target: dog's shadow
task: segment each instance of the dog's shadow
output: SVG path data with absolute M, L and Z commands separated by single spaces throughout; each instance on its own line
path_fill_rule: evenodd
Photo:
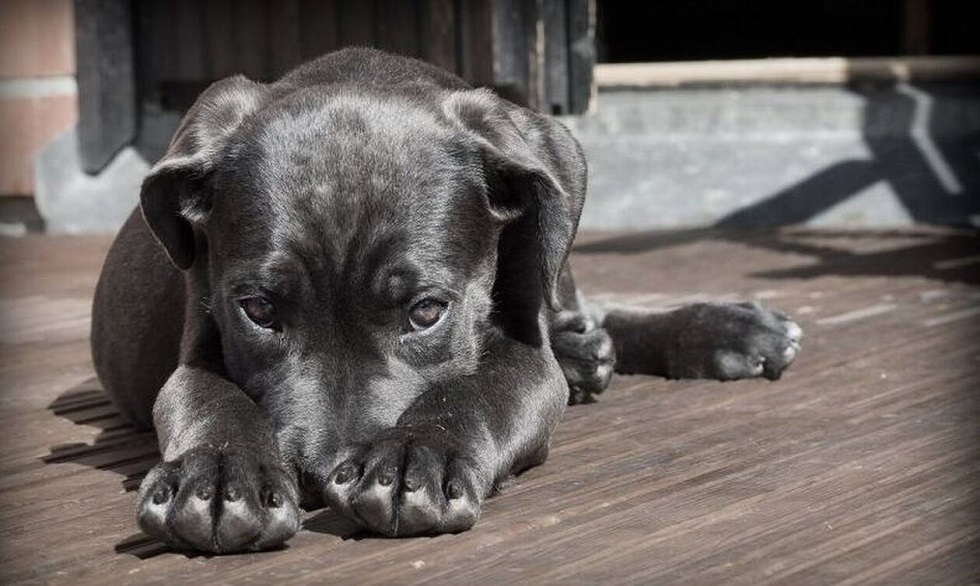
M 46 464 L 75 463 L 113 472 L 122 476 L 121 483 L 126 492 L 136 491 L 148 471 L 161 460 L 155 436 L 152 431 L 141 430 L 124 419 L 103 390 L 97 378 L 93 377 L 60 394 L 48 407 L 53 414 L 79 425 L 94 427 L 100 431 L 90 443 L 76 442 L 52 445 L 48 454 L 39 458 Z M 172 550 L 160 541 L 140 533 L 127 537 L 115 545 L 115 551 L 146 559 Z
M 49 448 L 49 453 L 39 458 L 46 464 L 75 463 L 113 472 L 122 476 L 121 484 L 127 493 L 138 489 L 143 478 L 161 460 L 155 435 L 152 431 L 139 429 L 124 419 L 103 390 L 97 378 L 93 377 L 60 394 L 47 408 L 55 415 L 77 424 L 97 428 L 99 432 L 90 443 L 74 442 L 54 445 Z M 305 520 L 302 529 L 317 533 L 328 534 L 347 539 L 358 540 L 369 536 L 354 523 L 330 509 L 321 509 Z M 137 532 L 115 544 L 115 552 L 145 559 L 169 552 L 182 553 L 153 538 Z M 185 553 L 189 557 L 196 557 L 203 554 Z
M 55 464 L 69 462 L 83 464 L 101 470 L 112 471 L 122 476 L 122 485 L 127 492 L 136 490 L 146 473 L 160 461 L 156 440 L 152 431 L 138 429 L 123 418 L 102 389 L 97 379 L 93 377 L 64 392 L 47 407 L 55 415 L 66 419 L 78 425 L 84 425 L 96 428 L 100 431 L 91 443 L 74 443 L 58 444 L 51 447 L 48 454 L 40 458 L 47 464 Z

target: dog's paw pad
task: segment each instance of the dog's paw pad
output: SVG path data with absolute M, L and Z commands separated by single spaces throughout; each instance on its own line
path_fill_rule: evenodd
M 389 536 L 419 535 L 461 531 L 470 528 L 480 515 L 481 493 L 474 469 L 469 460 L 459 457 L 440 435 L 428 437 L 417 430 L 394 429 L 385 433 L 383 438 L 372 445 L 355 450 L 330 474 L 324 488 L 324 499 L 340 512 L 370 530 Z
M 554 320 L 551 329 L 551 347 L 562 370 L 570 389 L 570 404 L 594 402 L 594 395 L 602 393 L 609 384 L 613 373 L 615 362 L 615 351 L 611 337 L 604 329 L 598 328 L 582 314 L 575 312 L 561 312 Z
M 671 355 L 671 378 L 709 378 L 724 380 L 763 377 L 773 380 L 778 379 L 786 368 L 795 360 L 801 350 L 802 328 L 783 313 L 767 309 L 754 302 L 739 303 L 714 303 L 696 304 L 677 311 L 677 319 L 681 320 L 678 330 L 684 332 L 678 345 Z
M 220 553 L 264 549 L 281 544 L 295 533 L 299 525 L 296 488 L 293 479 L 274 463 L 265 463 L 246 453 L 205 448 L 190 451 L 174 461 L 161 463 L 148 474 L 141 485 L 137 520 L 144 532 L 178 548 Z

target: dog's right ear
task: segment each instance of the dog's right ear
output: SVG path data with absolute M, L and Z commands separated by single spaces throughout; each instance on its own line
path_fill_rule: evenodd
M 207 181 L 217 162 L 223 155 L 229 138 L 246 118 L 260 108 L 267 91 L 266 86 L 249 80 L 241 75 L 216 82 L 202 93 L 182 121 L 172 140 L 167 152 L 143 181 L 140 196 L 140 204 L 145 221 L 155 236 L 163 246 L 174 265 L 183 270 L 188 268 L 194 263 L 195 247 L 193 226 L 206 221 L 211 205 Z

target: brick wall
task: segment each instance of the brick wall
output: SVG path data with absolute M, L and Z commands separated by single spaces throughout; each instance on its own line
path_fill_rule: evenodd
M 32 165 L 34 154 L 53 137 L 77 121 L 74 32 L 72 0 L 0 0 L 0 196 L 33 194 Z

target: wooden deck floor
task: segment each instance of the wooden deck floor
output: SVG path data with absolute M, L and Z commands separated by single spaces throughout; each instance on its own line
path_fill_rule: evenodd
M 698 299 L 756 298 L 794 314 L 806 331 L 802 355 L 780 382 L 670 382 L 644 377 L 619 377 L 597 405 L 569 408 L 555 438 L 551 458 L 487 505 L 478 527 L 462 535 L 393 540 L 363 536 L 329 510 L 310 512 L 303 530 L 280 552 L 220 557 L 188 556 L 170 551 L 138 534 L 134 521 L 134 486 L 157 458 L 153 437 L 134 432 L 117 416 L 93 377 L 87 342 L 90 297 L 107 239 L 32 237 L 1 241 L 0 433 L 0 583 L 349 583 L 768 583 L 965 584 L 980 580 L 980 241 L 967 233 L 921 229 L 887 233 L 780 232 L 741 236 L 712 233 L 581 237 L 574 258 L 581 285 L 594 296 L 655 306 Z

